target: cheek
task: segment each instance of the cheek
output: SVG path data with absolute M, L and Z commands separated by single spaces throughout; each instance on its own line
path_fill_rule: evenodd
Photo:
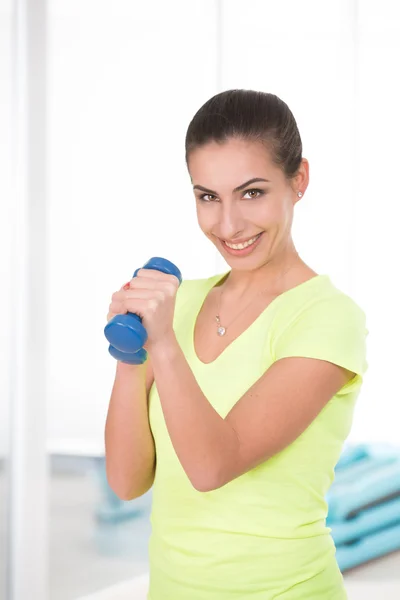
M 287 220 L 287 211 L 283 203 L 278 201 L 270 201 L 264 203 L 253 209 L 253 217 L 257 217 L 257 221 L 258 220 L 267 225 L 278 225 L 283 222 Z
M 270 203 L 266 203 L 257 205 L 247 206 L 245 211 L 243 212 L 243 216 L 247 221 L 259 224 L 261 226 L 267 227 L 272 226 L 278 223 L 282 220 L 281 210 L 278 206 Z
M 213 211 L 208 210 L 204 210 L 204 208 L 197 204 L 196 208 L 198 223 L 203 232 L 207 233 L 212 227 L 214 223 L 214 220 L 212 214 Z

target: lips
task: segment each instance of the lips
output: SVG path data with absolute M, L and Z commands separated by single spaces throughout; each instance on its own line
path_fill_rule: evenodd
M 232 248 L 227 245 L 225 241 L 220 240 L 223 248 L 225 252 L 234 256 L 239 257 L 246 256 L 252 253 L 257 247 L 262 239 L 265 232 L 262 232 L 253 238 L 248 238 L 251 242 L 251 240 L 255 240 L 252 243 L 241 248 Z
M 226 240 L 222 240 L 224 243 L 233 249 L 244 249 L 242 248 L 237 248 L 237 246 L 241 246 L 246 245 L 243 247 L 249 246 L 256 242 L 259 238 L 260 237 L 262 232 L 246 239 L 238 240 L 234 241 L 236 242 L 231 242 Z M 236 248 L 233 247 L 236 246 Z

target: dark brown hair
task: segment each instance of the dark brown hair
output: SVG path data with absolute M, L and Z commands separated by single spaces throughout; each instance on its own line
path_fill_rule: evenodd
M 286 103 L 274 94 L 257 91 L 241 89 L 232 89 L 218 94 L 209 99 L 197 112 L 190 123 L 186 134 L 185 145 L 185 157 L 187 166 L 190 153 L 195 149 L 213 141 L 221 144 L 231 138 L 239 138 L 248 141 L 259 141 L 267 148 L 274 163 L 281 168 L 287 179 L 294 178 L 300 166 L 302 158 L 302 143 L 295 118 Z

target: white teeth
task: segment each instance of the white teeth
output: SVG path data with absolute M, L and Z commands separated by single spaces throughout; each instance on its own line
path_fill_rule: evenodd
M 256 241 L 261 234 L 258 234 L 258 235 L 243 243 L 239 244 L 230 244 L 227 242 L 224 243 L 230 248 L 233 249 L 239 249 L 237 250 L 243 249 L 250 246 L 251 245 Z

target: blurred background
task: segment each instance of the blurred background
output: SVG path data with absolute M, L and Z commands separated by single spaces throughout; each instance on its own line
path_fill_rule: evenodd
M 336 285 L 352 296 L 368 314 L 368 368 L 348 446 L 357 449 L 348 462 L 373 475 L 356 494 L 363 497 L 346 515 L 390 501 L 391 519 L 374 513 L 374 536 L 385 521 L 385 537 L 362 543 L 373 514 L 363 511 L 363 529 L 345 539 L 344 551 L 354 550 L 342 560 L 345 579 L 354 590 L 390 584 L 386 598 L 400 598 L 400 498 L 399 452 L 399 394 L 395 382 L 400 331 L 398 273 L 400 204 L 396 181 L 399 158 L 400 118 L 400 4 L 394 0 L 274 0 L 47 0 L 0 0 L 0 254 L 2 335 L 0 373 L 0 598 L 11 600 L 72 600 L 146 572 L 151 492 L 133 502 L 119 502 L 110 491 L 104 477 L 104 426 L 115 368 L 103 333 L 110 297 L 150 256 L 164 256 L 179 265 L 184 278 L 207 277 L 225 270 L 225 263 L 198 229 L 194 200 L 184 158 L 184 137 L 192 116 L 210 96 L 230 88 L 256 89 L 277 94 L 289 105 L 298 123 L 310 169 L 310 184 L 304 197 L 296 206 L 293 238 L 302 258 L 318 272 L 329 274 Z M 374 448 L 391 448 L 379 461 Z M 382 481 L 372 480 L 385 467 L 386 471 Z M 377 498 L 378 487 L 387 491 Z

